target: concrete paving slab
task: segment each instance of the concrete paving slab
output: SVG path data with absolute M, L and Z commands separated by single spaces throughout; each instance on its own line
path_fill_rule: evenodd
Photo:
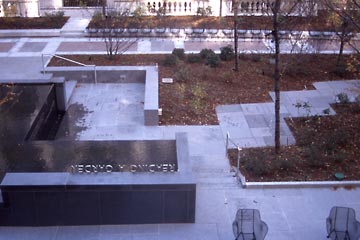
M 227 222 L 230 226 L 231 219 L 226 210 L 227 208 L 227 201 L 223 190 L 217 190 L 209 191 L 206 189 L 199 189 L 197 192 L 196 223 L 204 224 L 211 223 L 215 224 L 221 222 Z M 212 201 L 206 201 L 210 199 Z M 211 211 L 208 210 L 211 209 Z
M 17 240 L 25 239 L 28 240 L 49 239 L 56 239 L 58 228 L 59 227 L 39 227 L 35 228 L 31 227 L 0 227 L 0 240 L 10 240 L 8 239 Z
M 170 239 L 175 240 L 181 240 L 185 239 L 190 240 L 219 240 L 218 235 L 218 230 L 216 224 L 173 224 L 171 225 L 165 224 L 159 226 L 159 240 L 166 240 Z
M 59 228 L 56 234 L 56 240 L 99 240 L 100 226 L 62 226 L 64 227 L 59 227 Z
M 235 137 L 231 139 L 233 143 L 234 143 L 238 146 L 242 148 L 259 147 L 267 146 L 266 143 L 263 138 L 245 137 L 237 138 Z M 236 148 L 236 146 L 232 145 L 230 145 L 229 148 Z
M 31 80 L 41 79 L 48 78 L 48 76 L 44 76 L 41 72 L 43 70 L 42 61 L 41 57 L 8 57 L 6 58 L 0 58 L 1 73 L 0 77 L 0 81 L 3 80 Z M 48 61 L 49 57 L 44 57 L 44 61 Z M 21 71 L 19 71 L 19 66 L 21 66 Z
M 138 42 L 138 46 L 137 51 L 140 53 L 146 53 L 151 51 L 151 42 L 148 40 L 141 40 L 139 41 Z
M 231 112 L 242 112 L 242 109 L 240 104 L 233 104 L 231 105 L 221 105 L 216 107 L 216 110 L 217 114 Z
M 247 122 L 250 129 L 255 128 L 264 128 L 268 126 L 264 116 L 263 114 L 253 114 L 249 115 L 245 114 L 245 118 Z
M 84 52 L 101 51 L 106 51 L 106 47 L 104 42 L 85 42 L 80 44 L 77 42 L 62 42 L 57 49 L 56 52 L 64 52 L 75 51 L 79 52 L 80 51 Z
M 19 50 L 19 52 L 40 52 L 44 49 L 47 44 L 47 42 L 27 42 L 22 45 L 22 46 Z
M 218 115 L 218 119 L 224 133 L 225 135 L 228 130 L 231 133 L 230 131 L 234 131 L 239 132 L 237 131 L 243 132 L 242 134 L 250 137 L 250 133 L 248 124 L 244 114 L 241 112 L 233 112 L 231 113 L 223 113 Z
M 0 52 L 6 52 L 10 51 L 11 48 L 15 46 L 15 43 L 13 42 L 0 42 Z
M 265 43 L 261 40 L 255 40 L 253 41 L 240 41 L 238 45 L 239 52 L 242 53 L 250 53 L 248 52 L 257 53 L 255 52 L 261 53 L 269 51 Z M 234 45 L 232 44 L 231 44 L 232 46 Z
M 241 107 L 243 111 L 244 115 L 258 114 L 262 114 L 263 112 L 263 108 L 262 110 L 261 104 L 253 103 L 249 103 L 251 104 L 241 104 Z
M 232 46 L 233 44 L 232 42 L 214 41 L 185 41 L 184 44 L 184 48 L 186 52 L 200 52 L 202 48 L 203 49 L 206 48 L 211 49 L 217 52 L 220 51 L 220 48 L 225 46 L 230 45 Z
M 71 97 L 68 113 L 73 112 L 73 114 L 68 114 L 65 116 L 67 120 L 68 130 L 66 135 L 60 133 L 59 138 L 65 138 L 87 140 L 114 140 L 121 136 L 121 139 L 135 135 L 131 138 L 139 138 L 144 136 L 140 129 L 136 129 L 135 126 L 143 127 L 144 121 L 143 105 L 144 97 L 144 84 L 132 84 L 78 84 Z M 72 110 L 80 107 L 84 112 Z
M 256 137 L 260 137 L 258 138 L 262 137 L 260 138 L 267 136 L 272 136 L 273 134 L 274 133 L 270 132 L 270 128 L 268 127 L 261 127 L 257 128 L 251 128 L 250 130 L 253 136 Z
M 175 47 L 175 45 L 173 41 L 171 40 L 155 40 L 151 41 L 151 52 L 171 52 Z

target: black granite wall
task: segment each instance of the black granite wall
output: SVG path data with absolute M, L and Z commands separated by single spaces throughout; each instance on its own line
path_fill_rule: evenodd
M 41 226 L 64 225 L 92 225 L 115 224 L 134 224 L 167 223 L 192 223 L 195 219 L 195 184 L 173 184 L 137 185 L 133 184 L 125 185 L 69 185 L 48 185 L 28 186 L 10 186 L 2 187 L 4 202 L 4 207 L 0 209 L 0 225 L 11 226 Z
M 70 225 L 128 224 L 182 223 L 193 223 L 195 219 L 196 184 L 189 157 L 187 134 L 177 132 L 175 141 L 171 140 L 138 141 L 132 142 L 128 141 L 120 142 L 108 142 L 110 146 L 109 150 L 133 145 L 146 146 L 150 151 L 140 151 L 133 156 L 147 158 L 148 163 L 152 162 L 165 165 L 177 162 L 176 171 L 171 171 L 166 167 L 166 171 L 150 172 L 74 172 L 66 172 L 67 163 L 50 162 L 43 158 L 41 163 L 36 165 L 36 171 L 30 172 L 25 169 L 31 165 L 26 165 L 26 156 L 24 156 L 22 168 L 19 168 L 19 162 L 13 164 L 12 172 L 7 172 L 0 186 L 2 195 L 2 203 L 0 200 L 0 225 L 7 226 L 37 226 Z M 46 168 L 47 165 L 55 167 L 58 165 L 58 172 L 49 172 L 50 167 Z M 76 159 L 69 158 L 68 163 L 77 163 Z M 119 158 L 127 159 L 125 155 L 118 154 Z M 82 144 L 91 146 L 91 142 L 83 142 Z M 105 155 L 100 154 L 98 159 Z

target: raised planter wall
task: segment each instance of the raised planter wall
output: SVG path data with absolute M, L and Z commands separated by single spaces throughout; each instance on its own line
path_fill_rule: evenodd
M 52 73 L 54 77 L 64 77 L 68 80 L 75 80 L 80 83 L 82 82 L 87 83 L 145 83 L 144 112 L 144 125 L 151 126 L 158 125 L 159 120 L 158 113 L 159 104 L 158 95 L 158 70 L 157 66 L 115 66 L 110 67 L 96 67 L 96 74 L 93 67 L 49 67 L 45 68 L 46 73 Z M 96 82 L 95 79 L 95 74 L 96 76 Z

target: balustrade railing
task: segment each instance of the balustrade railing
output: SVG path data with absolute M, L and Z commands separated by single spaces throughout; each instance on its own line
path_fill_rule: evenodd
M 214 0 L 203 1 L 191 0 L 178 1 L 176 0 L 160 1 L 142 0 L 135 6 L 144 6 L 147 10 L 148 14 L 180 15 L 196 15 L 199 7 L 205 9 L 210 6 L 214 16 L 219 13 L 218 4 L 214 4 Z M 271 7 L 274 3 L 274 0 L 240 0 L 238 7 L 238 15 L 271 15 Z M 280 8 L 285 11 L 287 10 L 292 12 L 289 14 L 296 15 L 309 14 L 310 11 L 316 15 L 317 5 L 310 1 L 301 1 L 300 3 L 292 1 L 283 1 Z M 133 11 L 134 6 L 131 1 L 115 1 L 115 8 L 124 10 L 129 9 Z M 223 11 L 224 15 L 233 15 L 233 0 L 225 0 L 223 3 Z

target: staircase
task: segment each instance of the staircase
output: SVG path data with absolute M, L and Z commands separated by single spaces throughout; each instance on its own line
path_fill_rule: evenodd
M 225 156 L 209 155 L 203 156 L 192 156 L 190 157 L 192 161 L 193 167 L 193 172 L 197 180 L 197 187 L 202 189 L 225 190 L 234 189 L 238 189 L 240 185 L 239 184 L 234 176 L 230 171 L 230 166 L 226 166 L 228 161 Z M 208 164 L 204 164 L 204 162 L 208 162 Z

